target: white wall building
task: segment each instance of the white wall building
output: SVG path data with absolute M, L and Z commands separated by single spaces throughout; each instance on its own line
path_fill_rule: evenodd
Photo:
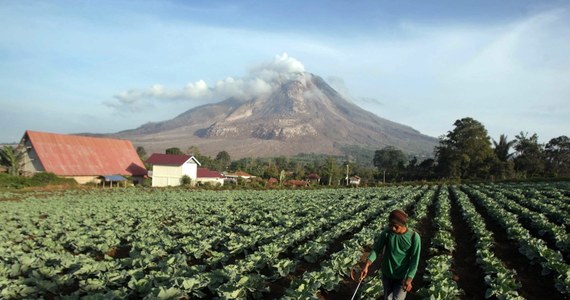
M 197 177 L 197 169 L 200 164 L 194 156 L 186 155 L 178 155 L 154 153 L 145 162 L 152 165 L 152 187 L 178 186 L 181 185 L 182 178 L 185 174 L 192 180 L 192 184 L 195 184 Z
M 224 174 L 221 173 L 217 171 L 213 171 L 206 168 L 198 168 L 198 175 L 197 182 L 204 184 L 210 184 L 219 186 L 223 186 L 225 178 Z

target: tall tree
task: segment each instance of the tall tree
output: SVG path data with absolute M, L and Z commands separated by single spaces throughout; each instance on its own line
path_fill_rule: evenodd
M 514 175 L 514 162 L 512 159 L 515 152 L 511 152 L 511 149 L 516 142 L 516 140 L 511 140 L 509 141 L 507 135 L 501 134 L 498 142 L 493 139 L 494 149 L 496 160 L 492 169 L 492 173 L 495 178 L 502 179 L 512 178 Z
M 401 171 L 403 171 L 406 160 L 405 154 L 400 150 L 392 146 L 387 146 L 382 149 L 375 151 L 373 161 L 373 165 L 377 168 L 379 172 L 388 174 L 388 176 L 394 179 L 398 177 Z
M 220 151 L 216 156 L 215 160 L 219 166 L 220 169 L 222 170 L 226 170 L 229 166 L 231 162 L 231 158 L 228 152 L 224 150 L 222 151 Z
M 417 179 L 430 179 L 434 178 L 434 170 L 435 160 L 431 158 L 428 158 L 423 161 L 419 164 L 417 168 L 417 172 L 418 176 Z
M 468 117 L 458 120 L 454 124 L 455 128 L 445 136 L 440 138 L 440 143 L 436 148 L 436 160 L 438 164 L 437 169 L 441 176 L 445 177 L 460 178 L 485 178 L 489 176 L 493 164 L 494 154 L 488 134 L 483 124 L 471 118 Z
M 169 148 L 165 150 L 165 154 L 178 155 L 184 155 L 184 153 L 179 149 L 181 148 L 173 147 L 171 148 Z
M 283 156 L 280 156 L 274 159 L 276 165 L 278 169 L 287 169 L 289 166 L 289 161 L 287 157 Z
M 8 173 L 12 175 L 19 175 L 21 170 L 24 153 L 8 145 L 3 145 L 5 146 L 0 150 L 0 165 L 4 166 L 8 168 Z
M 527 133 L 522 132 L 516 136 L 516 141 L 514 148 L 516 151 L 514 160 L 515 162 L 515 170 L 524 177 L 542 176 L 545 166 L 544 155 L 544 150 L 542 145 L 538 143 L 538 137 L 536 133 L 529 137 Z
M 570 138 L 566 136 L 560 136 L 552 139 L 546 144 L 545 148 L 546 166 L 548 173 L 554 176 L 570 176 Z
M 380 170 L 393 171 L 403 168 L 406 161 L 406 157 L 404 153 L 400 150 L 392 146 L 387 146 L 380 150 L 375 151 L 373 161 L 373 165 Z
M 138 146 L 136 149 L 137 154 L 141 160 L 145 161 L 144 160 L 146 159 L 147 153 L 144 147 L 142 146 Z
M 279 169 L 278 169 L 277 165 L 272 162 L 269 163 L 269 164 L 265 166 L 263 174 L 264 177 L 269 178 L 278 178 L 280 175 Z
M 510 159 L 513 155 L 515 153 L 510 153 L 510 151 L 513 146 L 516 142 L 516 140 L 514 140 L 508 141 L 507 135 L 501 134 L 499 138 L 499 142 L 498 142 L 493 139 L 494 149 L 495 154 L 498 159 L 502 161 L 506 161 Z
M 322 166 L 321 173 L 323 174 L 320 176 L 327 178 L 328 180 L 328 185 L 332 185 L 332 183 L 339 179 L 340 179 L 341 174 L 341 170 L 335 158 L 331 156 L 328 156 L 325 160 Z

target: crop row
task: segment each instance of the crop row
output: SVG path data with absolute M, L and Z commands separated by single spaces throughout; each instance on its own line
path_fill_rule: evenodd
M 519 245 L 519 251 L 525 255 L 530 261 L 535 261 L 541 265 L 543 269 L 543 274 L 555 273 L 556 287 L 562 294 L 570 294 L 570 268 L 564 261 L 562 254 L 547 247 L 544 241 L 533 237 L 528 230 L 523 227 L 518 221 L 518 216 L 502 208 L 500 205 L 483 193 L 471 188 L 463 186 L 463 188 L 470 197 L 484 207 L 490 216 L 506 230 L 510 239 L 516 241 Z
M 419 221 L 427 216 L 428 207 L 431 205 L 434 200 L 435 192 L 437 188 L 434 186 L 425 192 L 415 204 L 415 205 L 412 209 L 411 203 L 407 203 L 398 207 L 393 208 L 400 208 L 413 211 L 408 221 L 412 229 L 413 224 L 417 224 Z M 362 299 L 377 299 L 382 295 L 383 291 L 381 276 L 381 274 L 372 275 L 367 277 L 364 282 L 365 286 L 361 295 Z M 380 233 L 386 224 L 386 220 L 388 217 L 389 212 L 387 212 L 376 226 L 378 226 L 376 230 L 375 237 Z M 381 273 L 380 269 L 378 269 L 377 273 Z
M 291 287 L 287 290 L 284 299 L 318 299 L 318 294 L 320 290 L 332 291 L 338 287 L 341 280 L 348 277 L 351 267 L 355 265 L 363 254 L 364 246 L 371 245 L 375 237 L 382 229 L 390 211 L 396 208 L 406 208 L 410 206 L 415 202 L 417 197 L 422 197 L 419 199 L 426 199 L 425 195 L 431 193 L 428 191 L 416 191 L 397 201 L 392 202 L 390 206 L 371 223 L 364 228 L 351 239 L 343 243 L 343 250 L 331 255 L 330 259 L 322 262 L 320 270 L 313 272 L 306 272 L 299 278 L 291 283 Z M 370 280 L 365 283 L 368 287 L 363 294 L 364 297 L 379 297 L 383 291 L 381 281 L 378 280 L 378 276 L 370 277 Z M 424 196 L 419 196 L 423 192 Z
M 455 243 L 451 232 L 453 229 L 450 216 L 451 205 L 447 188 L 448 187 L 444 186 L 439 189 L 435 204 L 435 217 L 433 221 L 433 225 L 435 233 L 431 241 L 430 254 L 432 255 L 426 262 L 426 268 L 424 278 L 427 284 L 424 288 L 417 292 L 425 299 L 458 299 L 464 293 L 458 286 L 454 279 L 454 275 L 451 270 L 454 262 L 452 254 L 455 249 Z
M 493 233 L 486 229 L 485 220 L 476 210 L 474 205 L 470 201 L 468 196 L 456 187 L 451 187 L 451 193 L 454 199 L 458 204 L 464 219 L 472 232 L 475 239 L 475 243 L 477 260 L 478 265 L 483 269 L 485 276 L 485 282 L 487 285 L 487 289 L 485 293 L 486 298 L 494 296 L 500 299 L 522 299 L 517 291 L 521 286 L 516 277 L 516 271 L 506 268 L 501 260 L 494 255 L 493 248 L 494 243 Z
M 570 249 L 570 237 L 566 232 L 564 226 L 554 224 L 550 222 L 544 214 L 531 210 L 524 206 L 519 204 L 516 202 L 507 198 L 504 194 L 499 191 L 488 191 L 480 187 L 476 187 L 478 191 L 484 192 L 492 198 L 495 202 L 508 211 L 516 214 L 528 222 L 532 228 L 538 231 L 540 235 L 550 235 L 554 240 L 558 249 L 563 252 L 568 252 Z
M 431 207 L 435 207 L 434 232 L 424 278 L 427 284 L 420 294 L 432 298 L 459 298 L 462 294 L 453 278 L 453 265 L 461 262 L 454 255 L 455 246 L 450 215 L 451 201 L 455 201 L 475 238 L 477 262 L 485 273 L 487 295 L 503 299 L 519 299 L 521 286 L 514 271 L 506 268 L 493 252 L 493 234 L 486 229 L 483 217 L 477 213 L 474 203 L 499 224 L 519 246 L 522 253 L 556 277 L 556 288 L 565 295 L 569 294 L 570 272 L 560 253 L 533 236 L 519 221 L 519 217 L 536 232 L 549 236 L 560 251 L 568 251 L 568 210 L 570 185 L 559 184 L 514 186 L 503 184 L 454 187 L 391 187 L 364 189 L 273 191 L 188 191 L 173 189 L 119 189 L 30 194 L 26 200 L 0 202 L 0 221 L 3 225 L 0 235 L 0 298 L 76 298 L 87 296 L 106 298 L 197 298 L 248 299 L 254 298 L 315 299 L 343 288 L 351 268 L 359 261 L 384 227 L 391 209 L 402 208 L 409 212 L 411 228 L 422 225 Z M 361 299 L 378 298 L 383 292 L 380 274 L 370 274 L 361 285 Z

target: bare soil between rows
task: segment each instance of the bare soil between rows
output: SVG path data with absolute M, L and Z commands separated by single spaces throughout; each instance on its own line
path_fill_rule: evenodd
M 495 242 L 493 251 L 498 258 L 505 263 L 508 268 L 513 269 L 517 272 L 517 276 L 522 286 L 519 290 L 520 295 L 527 299 L 539 299 L 544 300 L 566 299 L 556 290 L 553 275 L 544 276 L 540 275 L 542 271 L 541 266 L 532 263 L 522 254 L 518 250 L 518 244 L 514 241 L 509 240 L 507 233 L 500 224 L 490 217 L 485 208 L 475 201 L 471 200 L 477 211 L 485 220 L 487 229 L 493 232 Z

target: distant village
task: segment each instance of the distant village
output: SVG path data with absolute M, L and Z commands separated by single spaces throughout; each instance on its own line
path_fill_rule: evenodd
M 315 173 L 311 173 L 302 179 L 286 179 L 289 172 L 283 170 L 279 179 L 274 177 L 262 179 L 240 170 L 226 171 L 221 172 L 203 167 L 198 159 L 192 154 L 179 154 L 153 153 L 143 161 L 130 141 L 117 139 L 41 132 L 27 130 L 17 148 L 21 157 L 19 173 L 26 176 L 30 176 L 42 172 L 49 172 L 61 177 L 71 178 L 80 184 L 96 184 L 105 187 L 117 187 L 131 185 L 141 185 L 145 182 L 151 182 L 151 187 L 161 187 L 185 185 L 190 186 L 221 186 L 256 180 L 263 180 L 264 184 L 269 187 L 279 185 L 297 187 L 304 187 L 321 184 L 321 177 Z M 347 175 L 343 184 L 356 186 L 360 185 L 360 177 Z M 7 171 L 5 167 L 1 171 Z

